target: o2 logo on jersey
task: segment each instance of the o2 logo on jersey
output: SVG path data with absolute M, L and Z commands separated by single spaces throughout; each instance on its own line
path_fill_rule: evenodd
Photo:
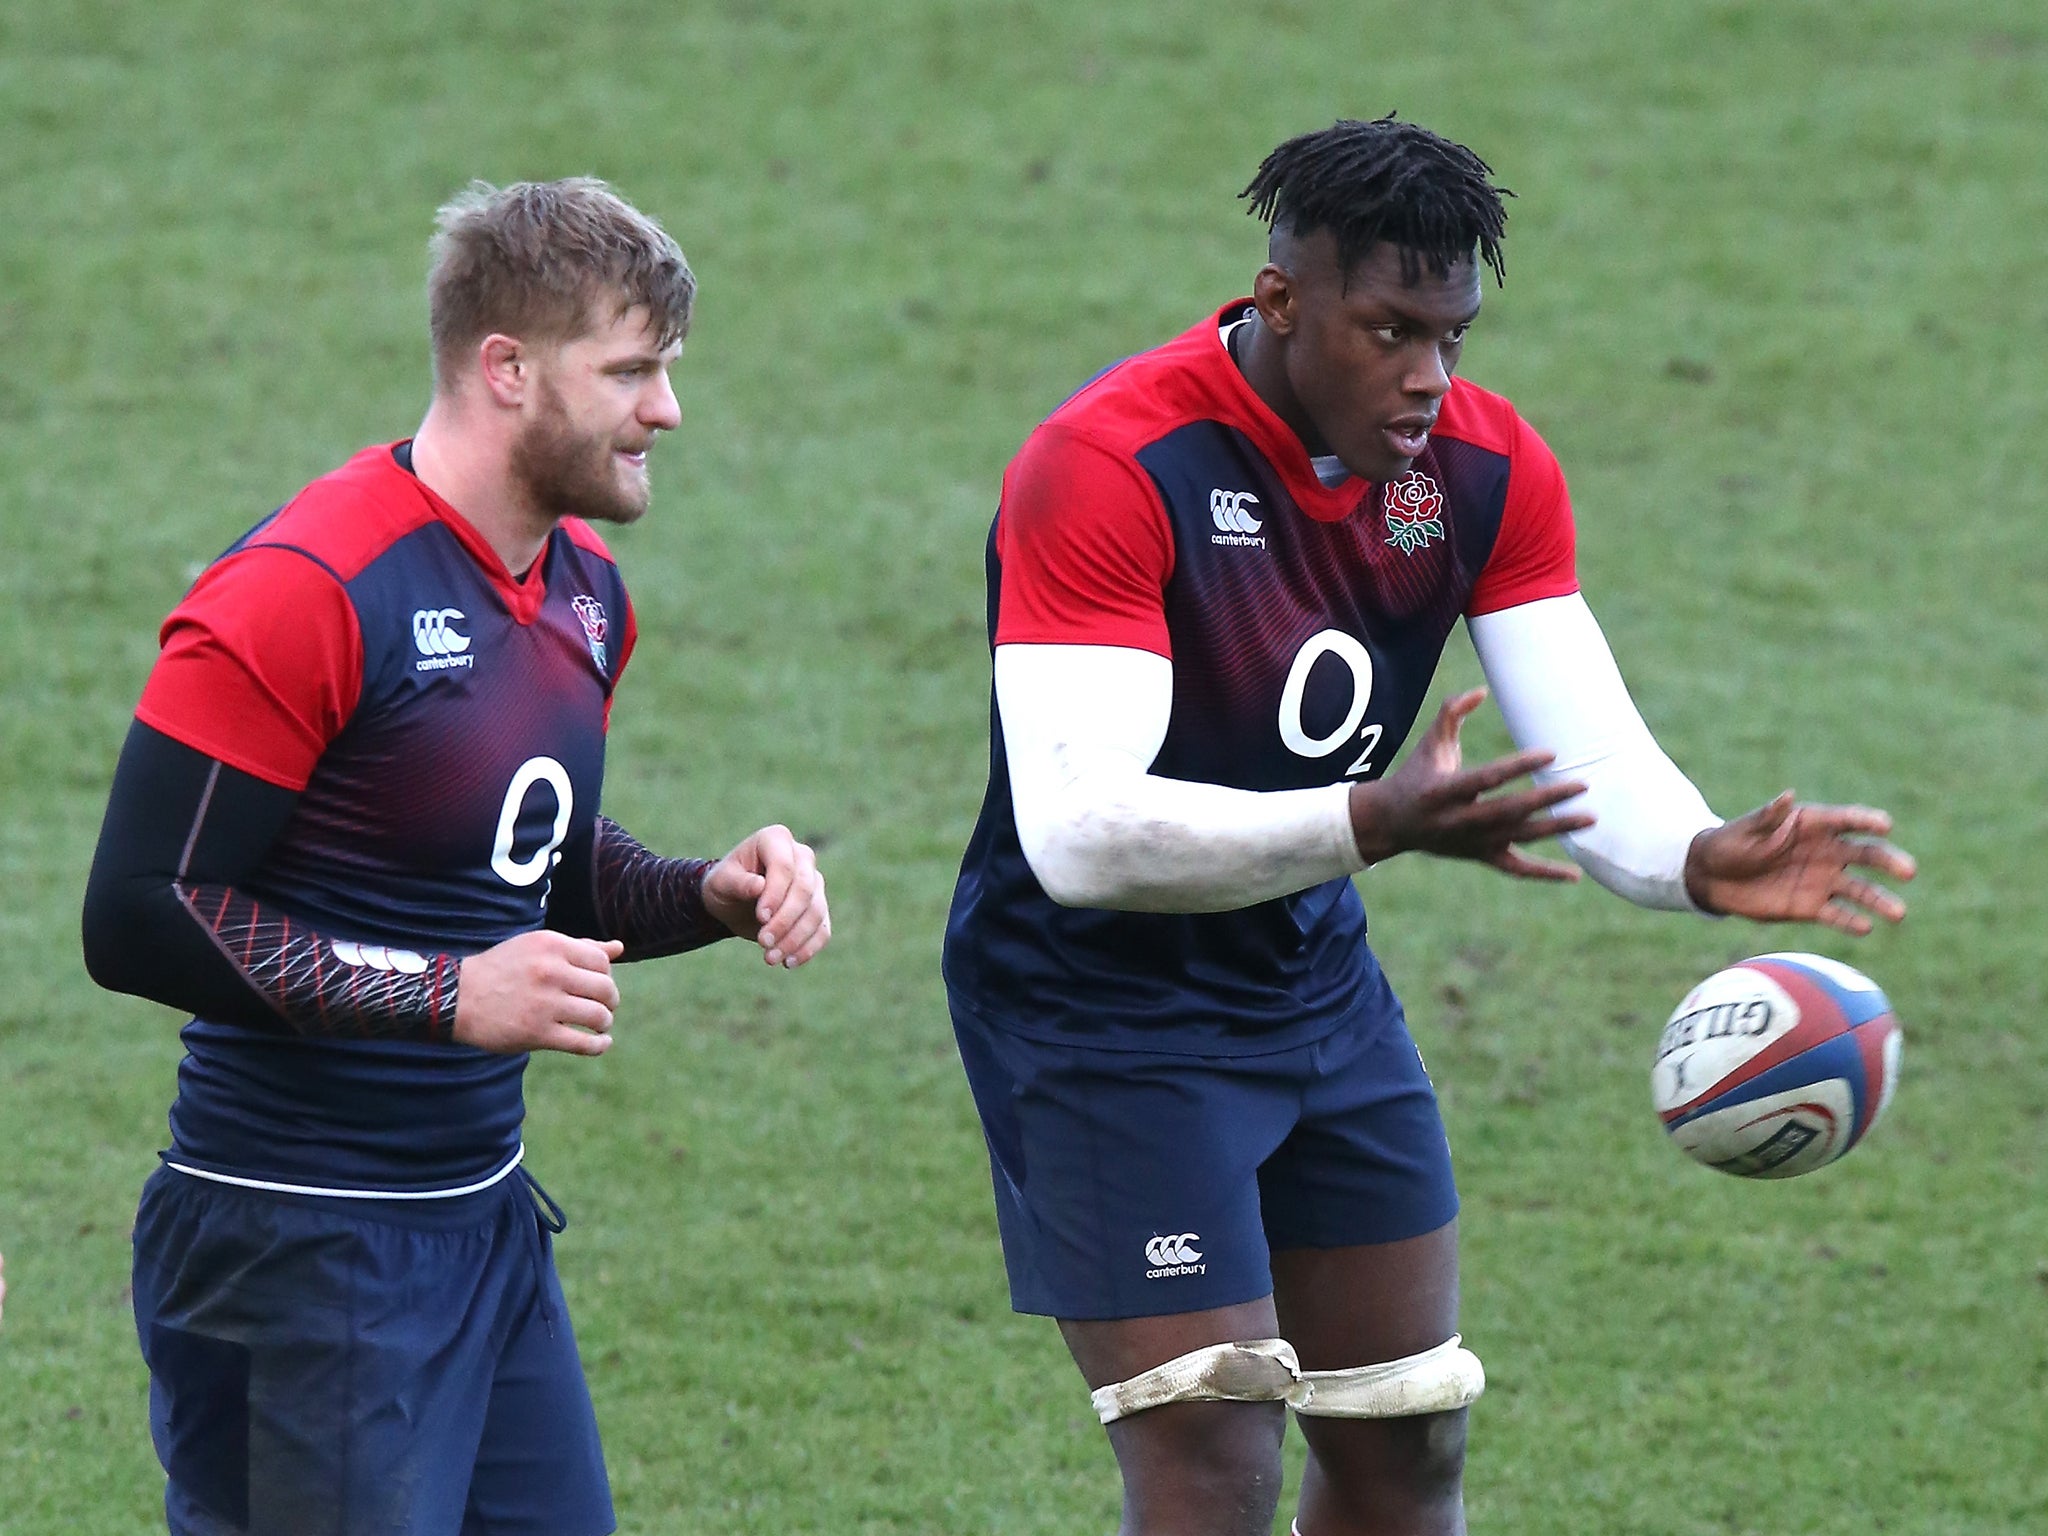
M 1371 758 L 1384 733 L 1381 725 L 1364 721 L 1372 696 L 1374 669 L 1371 654 L 1356 637 L 1338 629 L 1326 629 L 1311 637 L 1296 654 L 1283 686 L 1278 713 L 1278 728 L 1283 743 L 1298 756 L 1317 760 L 1355 744 L 1362 749 L 1341 775 L 1350 779 L 1371 770 Z M 1352 687 L 1349 704 L 1336 727 L 1321 736 L 1310 736 L 1303 720 L 1304 697 L 1311 674 L 1319 660 L 1333 656 L 1348 668 Z
M 528 759 L 512 774 L 497 822 L 490 865 L 494 873 L 514 887 L 530 887 L 541 881 L 559 859 L 559 850 L 567 835 L 573 808 L 573 789 L 568 770 L 554 758 L 542 755 Z M 542 845 L 525 858 L 514 858 L 518 827 L 530 793 L 544 786 L 555 800 L 551 834 Z M 545 910 L 546 896 L 543 892 L 542 905 Z
M 1411 555 L 1446 537 L 1442 493 L 1431 477 L 1420 471 L 1411 471 L 1385 484 L 1383 492 L 1383 502 L 1388 530 L 1387 545 Z

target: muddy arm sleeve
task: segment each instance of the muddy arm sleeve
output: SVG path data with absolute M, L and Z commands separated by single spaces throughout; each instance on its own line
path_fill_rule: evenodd
M 1635 707 L 1599 626 L 1582 596 L 1575 594 L 1532 602 L 1468 618 L 1468 631 L 1516 746 L 1552 750 L 1555 762 L 1534 776 L 1539 784 L 1570 778 L 1586 783 L 1586 793 L 1558 808 L 1563 811 L 1590 811 L 1598 818 L 1594 826 L 1560 839 L 1570 856 L 1598 882 L 1638 906 L 1696 911 L 1685 887 L 1684 868 L 1690 844 L 1698 832 L 1721 824 L 1698 790 L 1661 749 Z
M 138 721 L 132 727 L 119 761 L 85 897 L 82 934 L 87 969 L 97 983 L 214 1020 L 311 1036 L 450 1039 L 455 1012 L 460 957 L 363 947 L 326 935 L 248 894 L 242 884 L 257 870 L 295 807 L 298 794 L 222 763 Z
M 623 941 L 623 961 L 641 960 L 693 950 L 734 935 L 708 911 L 702 897 L 704 879 L 717 860 L 658 857 L 616 823 L 599 815 L 589 835 L 577 838 L 565 850 L 549 895 L 548 926 L 575 936 Z
M 1019 841 L 1027 862 L 1047 894 L 1061 905 L 1158 912 L 1230 911 L 1358 872 L 1363 868 L 1349 816 L 1349 784 L 1261 793 L 1158 776 L 1148 771 L 1167 734 L 1172 704 L 1172 663 L 1151 651 L 1110 646 L 1003 644 L 995 649 L 994 678 Z

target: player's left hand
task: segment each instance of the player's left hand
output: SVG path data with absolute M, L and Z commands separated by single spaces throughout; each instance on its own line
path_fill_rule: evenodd
M 1896 923 L 1905 916 L 1906 904 L 1893 892 L 1854 871 L 1872 870 L 1899 881 L 1912 880 L 1917 867 L 1910 855 L 1882 840 L 1893 828 L 1886 812 L 1868 807 L 1801 804 L 1789 789 L 1767 804 L 1694 838 L 1685 863 L 1685 885 L 1694 902 L 1705 910 L 1765 921 L 1814 921 L 1860 937 L 1873 931 L 1872 915 Z
M 823 876 L 817 867 L 814 850 L 794 837 L 788 828 L 778 824 L 765 827 L 746 838 L 707 873 L 702 892 L 708 910 L 736 934 L 761 945 L 766 963 L 793 969 L 815 956 L 830 940 L 830 921 Z

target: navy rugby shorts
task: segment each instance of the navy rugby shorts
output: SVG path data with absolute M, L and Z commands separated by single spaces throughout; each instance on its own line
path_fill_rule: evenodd
M 989 1149 L 1000 1233 L 1015 1311 L 1074 1320 L 1111 1319 L 1191 1312 L 1254 1300 L 1272 1291 L 1269 1257 L 1274 1250 L 1341 1247 L 1401 1240 L 1438 1229 L 1459 1209 L 1446 1138 L 1431 1085 L 1394 995 L 1375 969 L 1373 994 L 1336 1031 L 1306 1045 L 1265 1055 L 1197 1056 L 1053 1044 L 995 1029 L 956 1007 L 954 1027 Z
M 144 1187 L 135 1230 L 134 1315 L 151 1378 L 151 1430 L 167 1477 L 166 1514 L 172 1536 L 352 1536 L 373 1531 L 389 1536 L 602 1536 L 616 1528 L 594 1414 L 553 1262 L 550 1242 L 561 1216 L 520 1170 L 476 1194 L 422 1201 L 355 1200 L 250 1190 L 159 1168 Z

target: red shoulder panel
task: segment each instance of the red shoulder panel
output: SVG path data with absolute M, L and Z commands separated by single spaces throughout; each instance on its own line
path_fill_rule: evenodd
M 344 582 L 352 579 L 399 539 L 438 517 L 436 499 L 392 458 L 392 444 L 365 447 L 342 466 L 310 483 L 258 533 L 252 543 L 288 545 L 306 552 L 329 567 Z
M 996 643 L 1100 644 L 1145 649 L 1171 657 L 1163 593 L 1174 566 L 1173 534 L 1155 485 L 1136 461 L 1141 451 L 1189 422 L 1220 421 L 1246 434 L 1287 482 L 1296 503 L 1313 518 L 1338 519 L 1357 509 L 1361 487 L 1326 488 L 1317 479 L 1302 444 L 1256 395 L 1229 357 L 1218 333 L 1219 322 L 1250 302 L 1239 300 L 1205 317 L 1170 342 L 1111 368 L 1060 406 L 1029 438 L 1005 473 L 995 541 L 1002 572 Z
M 257 535 L 252 543 L 283 544 L 302 550 L 331 567 L 344 582 L 352 579 L 399 539 L 436 519 L 445 526 L 491 580 L 518 624 L 533 623 L 545 599 L 546 589 L 539 565 L 515 578 L 486 537 L 455 508 L 392 458 L 393 443 L 364 448 L 338 469 L 312 483 Z M 610 555 L 587 527 L 580 542 Z
M 578 547 L 595 554 L 615 566 L 618 562 L 604 541 L 588 523 L 581 519 L 567 516 L 561 521 L 561 526 L 572 542 Z
M 1465 612 L 1470 616 L 1577 592 L 1575 526 L 1565 477 L 1551 449 L 1505 398 L 1458 379 L 1441 409 L 1437 431 L 1509 457 L 1509 481 L 1501 524 L 1490 558 L 1477 579 Z
M 363 677 L 361 637 L 353 605 L 331 569 L 293 548 L 259 544 L 228 555 L 208 569 L 161 627 L 162 649 L 136 710 L 138 719 L 194 749 L 283 788 L 303 790 L 321 754 L 354 713 Z
M 1504 397 L 1461 378 L 1453 378 L 1451 389 L 1442 402 L 1434 435 L 1456 438 L 1497 454 L 1511 455 L 1521 420 L 1514 406 Z
M 1369 487 L 1357 480 L 1326 488 L 1318 478 L 1303 443 L 1258 395 L 1231 359 L 1218 331 L 1222 323 L 1239 315 L 1252 301 L 1240 298 L 1219 309 L 1164 345 L 1130 359 L 1105 373 L 1063 404 L 1047 422 L 1082 431 L 1109 448 L 1133 455 L 1182 425 L 1201 420 L 1219 421 L 1245 434 L 1282 479 L 1298 508 L 1317 521 L 1337 521 L 1356 513 Z
M 240 549 L 211 565 L 165 622 L 160 633 L 161 652 L 136 711 L 144 723 L 236 768 L 288 788 L 303 789 L 321 753 L 353 713 L 362 687 L 362 648 L 357 619 L 344 585 L 403 537 L 442 515 L 439 501 L 394 461 L 390 443 L 366 447 L 337 469 L 309 484 Z
M 1088 644 L 1144 649 L 1171 658 L 1163 593 L 1173 567 L 1172 535 L 1155 486 L 1131 457 L 1067 426 L 1057 416 L 1034 432 L 1005 473 L 995 538 L 1001 576 L 995 643 Z

